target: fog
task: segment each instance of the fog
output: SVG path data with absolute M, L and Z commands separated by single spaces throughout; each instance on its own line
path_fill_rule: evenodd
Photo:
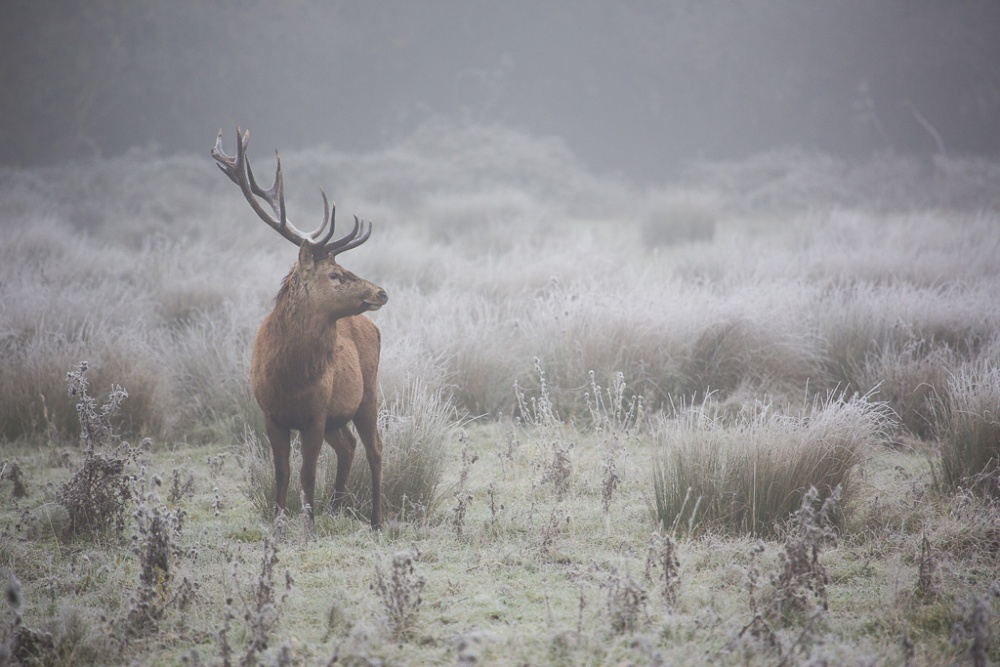
M 242 664 L 775 664 L 1000 664 L 1000 645 L 983 619 L 1000 617 L 996 576 L 1000 452 L 1000 0 L 0 0 L 0 569 L 12 611 L 0 616 L 0 654 L 39 664 L 226 664 L 243 652 Z M 288 518 L 275 521 L 274 472 L 265 422 L 249 379 L 255 337 L 287 275 L 287 309 L 320 290 L 295 263 L 300 250 L 262 222 L 208 153 L 222 127 L 224 151 L 236 152 L 236 124 L 253 131 L 247 152 L 262 183 L 269 184 L 279 147 L 289 218 L 304 231 L 323 222 L 321 188 L 336 201 L 339 239 L 357 215 L 374 222 L 370 240 L 337 256 L 345 268 L 386 290 L 390 301 L 370 316 L 381 332 L 377 384 L 387 530 L 375 537 L 366 530 L 372 473 L 356 453 L 343 516 L 327 513 L 339 459 L 329 447 L 318 464 L 315 533 L 302 517 L 295 446 Z M 411 547 L 419 555 L 396 599 L 427 601 L 405 635 L 393 628 L 380 568 Z M 345 370 L 354 326 L 338 328 L 334 364 Z M 97 506 L 115 530 L 76 531 Z M 312 358 L 299 337 L 278 338 L 288 357 Z M 280 547 L 285 590 L 271 577 Z
M 258 149 L 322 146 L 362 154 L 394 145 L 431 120 L 463 126 L 504 127 L 560 141 L 595 173 L 621 176 L 637 182 L 656 182 L 696 162 L 741 159 L 777 148 L 794 147 L 858 161 L 883 153 L 921 156 L 995 156 L 1000 148 L 1000 5 L 993 0 L 785 0 L 477 2 L 158 2 L 154 0 L 97 0 L 75 4 L 57 0 L 6 0 L 0 7 L 0 163 L 23 168 L 94 156 L 116 156 L 138 145 L 164 153 L 207 152 L 219 127 L 250 126 Z

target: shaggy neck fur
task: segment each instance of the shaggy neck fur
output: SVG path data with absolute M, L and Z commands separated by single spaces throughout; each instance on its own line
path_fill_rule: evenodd
M 267 326 L 273 328 L 275 334 L 269 339 L 275 343 L 271 357 L 270 371 L 298 384 L 307 383 L 320 377 L 333 360 L 337 330 L 336 321 L 308 304 L 308 286 L 303 284 L 295 266 L 285 278 L 275 299 L 274 308 L 267 321 Z

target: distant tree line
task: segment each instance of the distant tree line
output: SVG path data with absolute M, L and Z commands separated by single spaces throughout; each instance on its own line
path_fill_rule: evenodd
M 691 160 L 737 158 L 778 146 L 794 145 L 858 158 L 879 150 L 928 155 L 997 155 L 1000 151 L 1000 4 L 994 0 L 679 0 L 673 2 L 589 0 L 485 2 L 392 2 L 223 0 L 164 2 L 157 0 L 3 0 L 0 9 L 0 164 L 35 165 L 94 155 L 116 155 L 133 146 L 157 145 L 164 152 L 204 150 L 218 127 L 239 122 L 277 138 L 262 144 L 296 148 L 321 142 L 347 150 L 371 150 L 439 115 L 461 123 L 498 123 L 562 137 L 575 152 L 598 169 L 655 178 Z

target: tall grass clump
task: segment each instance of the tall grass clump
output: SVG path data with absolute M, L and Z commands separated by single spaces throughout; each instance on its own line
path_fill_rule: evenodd
M 814 303 L 816 328 L 821 333 L 826 381 L 832 387 L 866 393 L 884 378 L 872 378 L 871 365 L 887 354 L 895 354 L 915 372 L 925 356 L 935 363 L 976 359 L 994 338 L 1000 312 L 992 307 L 991 286 L 955 286 L 922 288 L 907 284 L 879 284 L 864 282 L 841 287 L 833 287 Z
M 94 386 L 107 387 L 121 381 L 131 389 L 132 398 L 121 406 L 116 418 L 123 431 L 144 435 L 159 432 L 164 424 L 164 416 L 157 401 L 160 395 L 155 365 L 156 351 L 136 335 L 126 332 L 110 333 L 99 347 L 74 338 L 77 334 L 55 333 L 39 331 L 37 338 L 0 342 L 0 404 L 4 405 L 0 417 L 0 438 L 12 441 L 44 434 L 51 440 L 70 441 L 80 429 L 75 400 L 64 391 L 65 370 L 81 358 L 89 358 L 93 363 L 90 377 Z M 81 330 L 78 337 L 93 335 L 92 331 Z
M 452 436 L 457 423 L 454 407 L 442 389 L 430 390 L 417 378 L 383 406 L 379 415 L 379 429 L 383 443 L 382 479 L 383 511 L 388 517 L 422 519 L 430 513 L 440 499 L 438 494 L 447 452 L 446 444 Z M 274 472 L 269 442 L 248 425 L 242 438 L 241 449 L 246 494 L 263 517 L 272 518 L 276 507 L 274 492 Z M 359 438 L 348 480 L 344 508 L 352 514 L 368 516 L 371 510 L 371 477 L 363 446 Z M 332 501 L 338 460 L 331 450 L 324 446 L 317 468 L 316 480 L 317 500 L 325 508 Z M 298 472 L 301 468 L 301 448 L 295 435 L 289 461 L 291 471 L 286 510 L 294 515 L 301 511 L 301 484 Z
M 794 335 L 791 327 L 786 328 L 772 315 L 770 320 L 759 313 L 745 316 L 720 313 L 721 320 L 709 323 L 695 336 L 687 348 L 679 370 L 681 379 L 679 383 L 680 396 L 705 396 L 714 391 L 727 395 L 737 392 L 740 388 L 768 386 L 774 391 L 788 391 L 804 386 L 820 373 L 820 361 L 809 336 Z
M 903 432 L 924 439 L 932 437 L 935 426 L 933 397 L 943 394 L 947 389 L 950 377 L 950 370 L 961 365 L 957 354 L 945 345 L 929 346 L 919 341 L 912 341 L 904 345 L 891 342 L 881 347 L 877 353 L 868 356 L 858 377 L 862 387 L 872 391 L 873 395 L 888 405 L 898 418 L 898 425 Z
M 845 496 L 850 491 L 850 476 L 868 448 L 883 441 L 891 421 L 885 406 L 858 395 L 849 399 L 830 397 L 815 401 L 808 409 L 797 415 L 781 414 L 772 404 L 758 404 L 727 420 L 708 402 L 688 409 L 675 419 L 662 418 L 654 425 L 653 434 L 660 453 L 654 464 L 654 513 L 661 526 L 671 532 L 715 531 L 732 535 L 776 536 L 782 522 L 800 508 L 805 492 L 811 487 L 818 489 L 820 503 L 838 487 Z
M 224 435 L 231 439 L 240 435 L 243 423 L 248 423 L 263 433 L 263 421 L 251 394 L 249 383 L 249 359 L 255 322 L 260 316 L 241 312 L 230 304 L 211 315 L 198 315 L 172 335 L 172 364 L 166 371 L 167 379 L 176 404 L 174 414 L 166 416 L 170 432 L 183 432 L 187 438 L 197 441 L 209 441 Z M 179 422 L 187 424 L 182 429 Z
M 937 422 L 940 444 L 939 456 L 933 468 L 936 486 L 943 491 L 955 491 L 963 487 L 992 498 L 1000 498 L 1000 367 L 991 361 L 963 366 L 949 381 L 947 389 L 936 403 Z
M 456 412 L 449 395 L 441 388 L 431 390 L 418 378 L 413 380 L 382 407 L 379 416 L 379 428 L 383 441 L 383 474 L 382 485 L 383 511 L 388 517 L 403 520 L 422 520 L 433 512 L 441 498 L 438 493 L 448 452 L 448 443 L 454 437 L 458 422 Z M 371 506 L 371 476 L 366 462 L 359 458 L 348 479 L 348 496 L 345 500 L 345 507 L 364 516 L 370 515 Z M 329 490 L 332 498 L 332 484 Z

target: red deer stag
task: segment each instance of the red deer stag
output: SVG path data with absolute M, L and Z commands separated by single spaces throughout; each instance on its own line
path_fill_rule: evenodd
M 276 500 L 279 512 L 285 508 L 290 474 L 289 466 L 291 430 L 300 431 L 302 448 L 301 484 L 308 510 L 307 525 L 313 527 L 314 491 L 317 461 L 325 438 L 338 456 L 333 505 L 335 511 L 343 501 L 356 443 L 347 423 L 353 422 L 364 446 L 372 477 L 372 528 L 381 527 L 381 439 L 377 429 L 377 377 L 380 349 L 380 331 L 362 312 L 378 310 L 388 299 L 386 291 L 342 268 L 335 257 L 366 242 L 371 232 L 371 222 L 363 223 L 355 216 L 353 231 L 334 241 L 335 213 L 323 191 L 324 215 L 321 227 L 309 235 L 298 230 L 287 220 L 280 160 L 276 153 L 277 168 L 273 185 L 265 190 L 256 183 L 246 152 L 249 135 L 237 128 L 236 156 L 223 153 L 221 129 L 211 154 L 222 171 L 238 186 L 257 215 L 282 236 L 300 248 L 297 261 L 283 281 L 271 311 L 262 322 L 253 345 L 250 376 L 254 396 L 263 412 L 274 463 Z M 274 215 L 261 206 L 261 199 L 269 205 Z

